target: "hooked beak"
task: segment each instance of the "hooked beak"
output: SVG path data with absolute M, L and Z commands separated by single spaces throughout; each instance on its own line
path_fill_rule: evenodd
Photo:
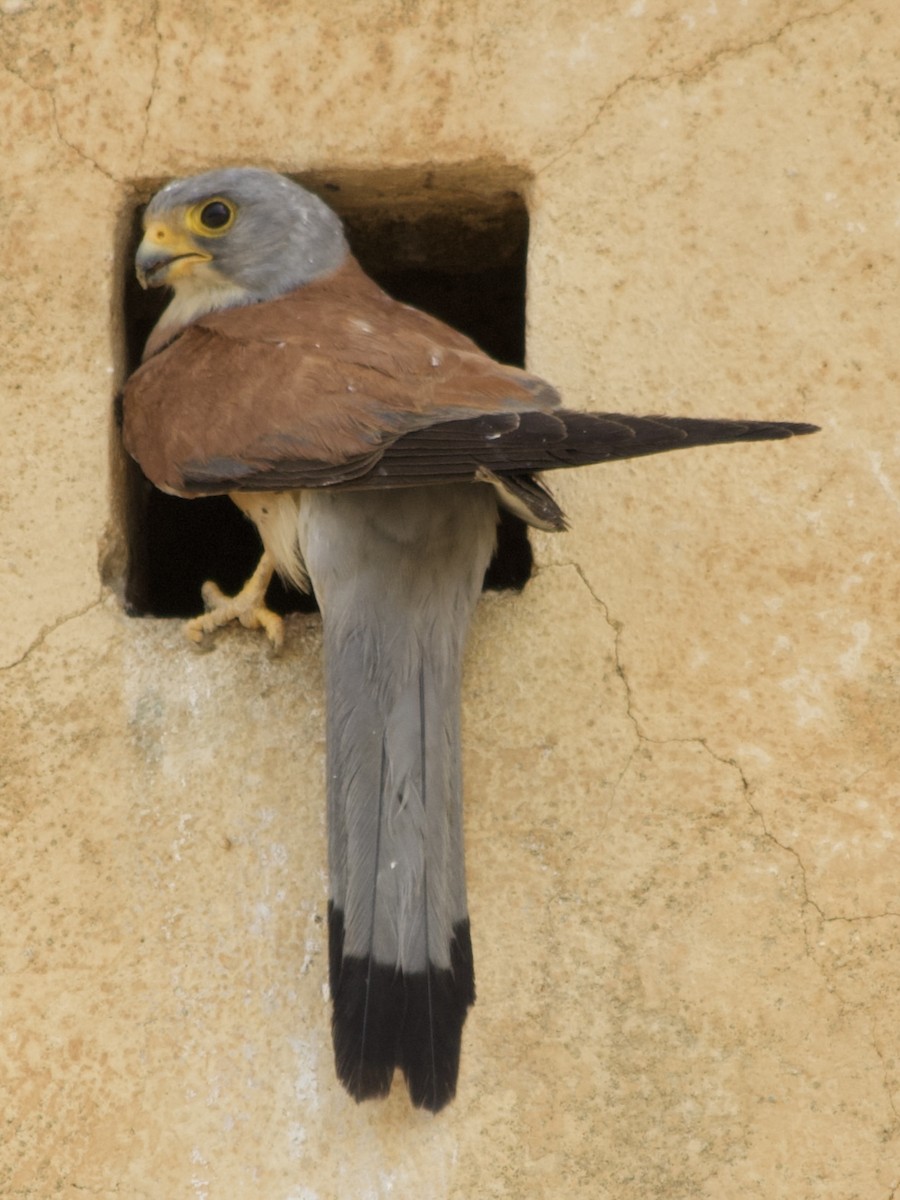
M 187 274 L 199 263 L 209 262 L 212 256 L 198 248 L 185 233 L 172 229 L 163 221 L 153 221 L 148 225 L 135 257 L 135 268 L 138 281 L 143 289 L 171 285 Z

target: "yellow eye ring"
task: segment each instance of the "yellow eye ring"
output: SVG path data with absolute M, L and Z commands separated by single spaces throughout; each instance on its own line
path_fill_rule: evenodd
M 186 215 L 186 222 L 191 232 L 206 237 L 215 237 L 223 235 L 232 227 L 236 214 L 235 206 L 225 198 L 216 196 L 202 201 L 190 208 Z

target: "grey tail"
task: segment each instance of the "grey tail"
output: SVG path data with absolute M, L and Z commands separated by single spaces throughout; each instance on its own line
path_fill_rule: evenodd
M 333 1007 L 332 1027 L 336 1068 L 340 1081 L 357 1101 L 388 1094 L 397 1068 L 404 1074 L 413 1104 L 437 1113 L 456 1092 L 463 1024 L 476 995 L 465 882 L 460 739 L 461 668 L 466 633 L 493 545 L 497 510 L 491 487 L 469 487 L 343 494 L 312 499 L 322 517 L 317 543 L 328 547 L 329 561 L 342 564 L 339 585 L 306 554 L 323 613 L 325 636 L 329 826 L 329 976 Z M 356 528 L 356 541 L 349 547 L 347 530 Z
M 413 1104 L 437 1112 L 454 1097 L 459 1067 L 462 1027 L 475 996 L 474 969 L 462 863 L 462 813 L 458 774 L 458 664 L 450 665 L 450 680 L 433 680 L 434 667 L 420 660 L 417 671 L 388 703 L 392 710 L 374 714 L 384 698 L 355 696 L 351 712 L 335 697 L 340 730 L 333 730 L 340 760 L 333 775 L 336 809 L 344 811 L 342 884 L 329 904 L 329 975 L 333 1006 L 333 1038 L 338 1078 L 357 1100 L 386 1095 L 397 1067 L 403 1071 Z M 355 785 L 368 778 L 378 782 L 373 794 L 361 795 Z M 358 750 L 374 757 L 367 772 Z M 355 638 L 344 646 L 343 657 L 353 652 Z M 371 738 L 372 727 L 381 729 L 380 739 Z

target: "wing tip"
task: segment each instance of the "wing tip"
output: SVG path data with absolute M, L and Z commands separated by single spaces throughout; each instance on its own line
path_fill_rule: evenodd
M 744 424 L 747 431 L 745 435 L 745 440 L 776 440 L 785 439 L 796 436 L 803 436 L 822 431 L 821 427 L 814 424 L 797 422 L 765 421 L 749 421 L 744 423 L 737 421 L 736 425 Z

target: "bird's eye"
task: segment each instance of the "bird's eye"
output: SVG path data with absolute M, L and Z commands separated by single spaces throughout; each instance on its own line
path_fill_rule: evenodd
M 221 229 L 232 220 L 232 211 L 224 201 L 211 201 L 202 208 L 200 215 L 201 223 L 210 229 Z
M 188 223 L 196 233 L 208 236 L 217 236 L 223 234 L 229 229 L 235 218 L 235 206 L 228 201 L 221 198 L 215 198 L 197 205 L 188 212 Z

